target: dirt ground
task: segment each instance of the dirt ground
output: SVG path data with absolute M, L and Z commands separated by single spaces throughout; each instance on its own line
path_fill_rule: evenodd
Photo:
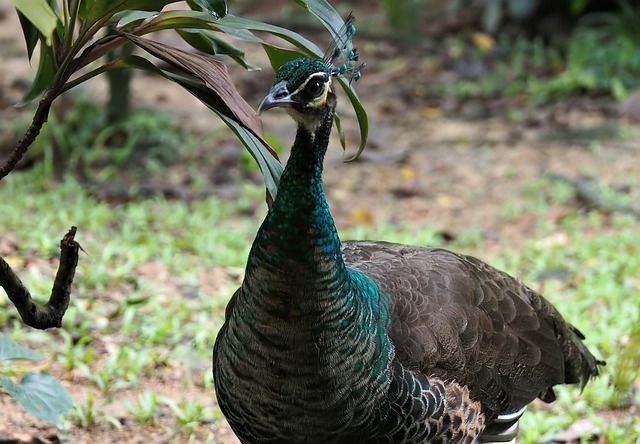
M 482 233 L 489 249 L 507 244 L 515 248 L 531 234 L 536 219 L 525 214 L 515 220 L 504 218 L 500 210 L 503 205 L 549 171 L 575 179 L 585 173 L 613 185 L 626 177 L 640 177 L 640 134 L 636 129 L 629 138 L 610 137 L 621 124 L 634 129 L 632 122 L 616 114 L 616 104 L 604 101 L 576 100 L 536 109 L 523 109 L 526 117 L 516 123 L 493 111 L 492 104 L 483 103 L 468 105 L 481 107 L 474 118 L 456 116 L 459 110 L 469 109 L 465 103 L 449 106 L 423 99 L 420 93 L 429 82 L 429 69 L 426 58 L 412 52 L 403 63 L 388 65 L 383 58 L 399 50 L 384 42 L 376 42 L 377 48 L 370 51 L 364 43 L 363 57 L 370 64 L 356 88 L 369 114 L 371 130 L 368 148 L 357 162 L 344 163 L 336 140 L 328 155 L 325 179 L 327 195 L 337 224 L 340 229 L 360 224 L 429 223 L 442 227 L 443 235 L 454 237 L 460 230 L 475 229 Z M 18 101 L 34 72 L 25 59 L 22 37 L 13 10 L 4 1 L 0 6 L 0 118 L 12 112 L 10 105 Z M 135 101 L 143 105 L 168 110 L 195 131 L 207 131 L 222 125 L 196 99 L 163 80 L 137 74 L 134 85 Z M 24 414 L 9 397 L 0 394 L 0 443 L 39 443 L 60 442 L 61 436 L 55 429 Z M 135 425 L 118 430 L 74 430 L 64 439 L 74 443 L 149 442 L 178 442 L 175 437 L 158 432 L 157 428 L 146 429 Z M 233 67 L 241 94 L 255 106 L 270 86 L 273 76 L 269 68 L 257 73 L 247 73 Z M 265 128 L 286 140 L 292 140 L 293 132 L 291 121 L 280 113 L 269 113 L 263 119 Z M 162 392 L 199 395 L 197 387 L 186 389 L 169 379 L 165 381 L 147 381 L 144 385 Z M 357 126 L 353 117 L 348 116 L 345 125 L 352 150 L 357 139 Z M 238 443 L 227 428 L 221 427 L 216 435 L 220 443 Z M 90 86 L 92 95 L 105 96 L 105 82 L 95 81 Z M 74 398 L 84 396 L 85 386 L 66 383 Z M 263 55 L 257 54 L 251 60 L 262 66 L 268 66 Z M 226 143 L 239 147 L 230 134 Z M 347 110 L 346 99 L 342 97 L 341 109 Z

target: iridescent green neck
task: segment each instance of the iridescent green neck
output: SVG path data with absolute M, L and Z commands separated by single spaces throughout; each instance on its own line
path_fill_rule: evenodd
M 299 125 L 295 142 L 292 148 L 290 157 L 282 176 L 277 197 L 257 236 L 255 244 L 269 252 L 270 260 L 277 262 L 286 261 L 297 261 L 301 268 L 307 268 L 309 272 L 317 271 L 317 266 L 323 267 L 337 265 L 343 269 L 339 238 L 322 189 L 322 179 L 323 163 L 333 122 L 334 111 L 332 106 L 326 105 L 328 110 L 313 132 L 303 125 Z

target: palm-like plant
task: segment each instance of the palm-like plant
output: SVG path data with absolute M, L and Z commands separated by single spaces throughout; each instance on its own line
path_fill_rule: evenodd
M 235 133 L 259 164 L 269 195 L 275 196 L 282 167 L 275 153 L 264 139 L 259 121 L 254 111 L 236 90 L 224 64 L 209 55 L 223 55 L 248 69 L 257 68 L 247 60 L 243 51 L 221 35 L 258 44 L 265 50 L 274 68 L 278 68 L 285 62 L 302 55 L 320 57 L 323 51 L 306 38 L 288 29 L 228 14 L 225 0 L 188 0 L 189 9 L 164 11 L 164 7 L 178 0 L 62 0 L 62 11 L 55 0 L 12 0 L 19 12 L 30 59 L 39 43 L 40 56 L 36 78 L 22 101 L 27 102 L 40 97 L 40 102 L 30 127 L 11 155 L 0 168 L 0 180 L 10 172 L 37 136 L 48 115 L 53 100 L 79 84 L 110 70 L 133 68 L 155 73 L 181 85 L 218 115 Z M 343 20 L 326 0 L 293 0 L 313 14 L 335 35 L 343 24 Z M 190 45 L 204 54 L 186 51 L 143 37 L 165 29 L 173 29 Z M 365 145 L 368 129 L 366 114 L 354 91 L 345 80 L 340 80 L 356 112 L 361 134 L 360 153 Z M 106 58 L 128 41 L 142 49 L 144 55 L 127 55 Z M 268 42 L 256 35 L 255 31 L 269 33 L 294 46 L 293 51 Z M 171 71 L 159 67 L 155 59 L 162 60 L 175 68 Z

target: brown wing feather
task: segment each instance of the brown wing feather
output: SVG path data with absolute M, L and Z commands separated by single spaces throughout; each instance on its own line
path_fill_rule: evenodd
M 404 366 L 444 380 L 454 380 L 469 387 L 472 397 L 481 401 L 489 422 L 499 414 L 515 412 L 538 396 L 548 401 L 553 399 L 552 385 L 563 383 L 585 383 L 589 376 L 597 374 L 597 362 L 581 343 L 581 338 L 549 302 L 518 280 L 472 257 L 460 255 L 441 249 L 426 248 L 382 242 L 352 241 L 343 243 L 343 255 L 348 266 L 363 272 L 377 282 L 381 289 L 392 298 L 391 335 L 397 357 Z

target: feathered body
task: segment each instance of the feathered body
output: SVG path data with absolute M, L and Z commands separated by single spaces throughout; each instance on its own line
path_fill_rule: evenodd
M 519 281 L 474 258 L 443 250 L 382 242 L 356 241 L 341 243 L 323 193 L 322 172 L 336 101 L 329 65 L 320 60 L 300 59 L 283 66 L 262 109 L 284 105 L 298 123 L 297 135 L 274 202 L 255 239 L 248 260 L 244 281 L 232 298 L 214 348 L 214 379 L 219 405 L 242 443 L 470 443 L 482 436 L 504 436 L 533 398 L 552 401 L 554 384 L 583 383 L 598 373 L 596 360 L 582 344 L 582 337 L 545 299 Z

